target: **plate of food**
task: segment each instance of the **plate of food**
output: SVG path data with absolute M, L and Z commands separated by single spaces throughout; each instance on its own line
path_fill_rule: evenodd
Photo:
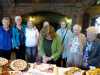
M 47 72 L 52 73 L 54 69 L 54 66 L 50 64 L 46 64 L 42 63 L 42 64 L 35 66 L 35 70 L 36 69 L 42 72 Z
M 66 75 L 84 75 L 84 72 L 86 71 L 79 69 L 81 68 L 74 67 L 70 67 L 70 70 L 67 71 L 63 74 Z
M 86 72 L 86 75 L 100 75 L 100 68 L 95 68 L 97 69 L 91 69 Z
M 0 66 L 6 65 L 8 62 L 8 60 L 6 58 L 0 57 Z
M 27 67 L 28 66 L 26 61 L 21 59 L 16 59 L 18 60 L 13 60 L 10 64 L 10 68 L 15 71 L 21 71 L 26 69 Z

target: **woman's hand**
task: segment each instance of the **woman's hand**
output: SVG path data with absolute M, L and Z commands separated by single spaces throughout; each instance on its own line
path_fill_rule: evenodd
M 88 66 L 88 63 L 83 63 L 83 66 L 86 67 Z
M 47 57 L 45 56 L 43 56 L 43 63 L 47 63 L 48 61 Z
M 16 50 L 20 49 L 18 48 L 20 47 L 16 47 Z
M 50 57 L 45 56 L 44 58 L 43 56 L 43 63 L 47 63 L 49 61 L 53 59 Z

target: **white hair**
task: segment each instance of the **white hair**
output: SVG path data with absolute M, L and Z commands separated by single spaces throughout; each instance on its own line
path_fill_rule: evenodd
M 44 21 L 43 23 L 43 27 L 49 26 L 49 22 L 48 21 Z
M 22 19 L 22 17 L 20 16 L 15 16 L 15 23 L 18 19 Z
M 76 28 L 81 31 L 82 29 L 80 25 L 76 24 L 72 27 L 75 28 Z
M 86 31 L 88 32 L 95 33 L 96 35 L 97 31 L 96 28 L 93 26 L 91 26 L 87 28 Z
M 97 19 L 96 17 L 96 21 L 99 25 L 100 23 L 100 17 L 98 17 Z

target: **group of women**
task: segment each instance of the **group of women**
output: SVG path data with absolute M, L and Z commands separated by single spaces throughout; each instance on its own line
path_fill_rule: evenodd
M 65 20 L 62 20 L 59 22 L 60 26 L 60 27 L 56 32 L 53 26 L 48 22 L 50 21 L 45 21 L 43 22 L 43 26 L 41 30 L 39 32 L 38 30 L 31 20 L 27 20 L 27 25 L 22 25 L 22 17 L 20 16 L 16 16 L 15 19 L 15 24 L 11 26 L 10 25 L 10 21 L 9 17 L 4 17 L 2 20 L 2 25 L 0 28 L 0 56 L 5 58 L 10 59 L 11 55 L 11 52 L 15 52 L 17 60 L 18 59 L 23 59 L 29 62 L 36 62 L 36 60 L 40 58 L 41 62 L 46 63 L 52 64 L 56 64 L 56 65 L 65 67 L 74 66 L 81 67 L 83 66 L 88 68 L 91 66 L 100 67 L 100 40 L 96 38 L 97 34 L 95 27 L 91 26 L 86 29 L 86 35 L 85 35 L 82 33 L 81 32 L 82 29 L 80 25 L 77 24 L 73 25 L 72 29 L 69 29 Z

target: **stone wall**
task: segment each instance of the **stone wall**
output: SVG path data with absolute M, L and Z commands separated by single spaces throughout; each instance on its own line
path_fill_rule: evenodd
M 3 16 L 9 16 L 13 18 L 15 15 L 22 15 L 31 13 L 35 13 L 41 11 L 47 11 L 59 13 L 66 16 L 71 17 L 73 20 L 73 24 L 78 23 L 78 24 L 82 24 L 82 16 L 84 12 L 84 11 L 80 4 L 77 3 L 76 5 L 74 4 L 68 4 L 60 3 L 56 4 L 52 3 L 52 4 L 47 3 L 37 4 L 27 4 L 29 3 L 25 4 L 26 3 L 22 4 L 23 3 L 19 4 L 16 6 L 7 7 L 6 9 L 3 9 Z
M 41 11 L 47 11 L 59 13 L 63 15 L 65 15 L 71 17 L 72 17 L 73 21 L 73 24 L 78 23 L 78 24 L 82 24 L 82 17 L 84 13 L 84 12 L 88 11 L 86 9 L 90 7 L 91 5 L 95 3 L 95 0 L 63 0 L 66 2 L 64 2 L 60 0 L 55 0 L 53 1 L 57 1 L 53 3 L 54 2 L 49 3 L 48 1 L 45 3 L 38 2 L 42 0 L 37 0 L 37 2 L 27 3 L 20 3 L 16 4 L 15 0 L 0 0 L 0 6 L 1 4 L 0 8 L 2 5 L 2 11 L 0 10 L 2 13 L 0 13 L 1 15 L 0 17 L 6 16 L 10 16 L 12 18 L 16 15 L 22 15 L 31 13 L 35 13 Z M 60 1 L 62 2 L 57 2 L 59 1 Z

